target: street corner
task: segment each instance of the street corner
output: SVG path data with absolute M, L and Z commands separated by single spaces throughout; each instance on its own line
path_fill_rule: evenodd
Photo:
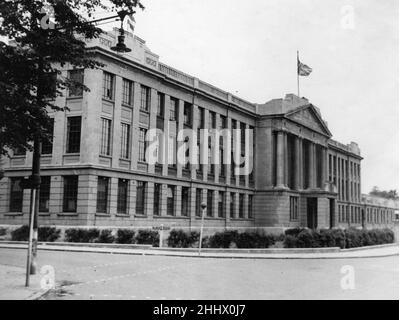
M 41 279 L 42 277 L 39 272 L 36 274 L 30 276 L 30 284 L 28 288 L 25 285 L 26 270 L 24 268 L 20 267 L 5 265 L 0 265 L 0 300 L 35 300 L 47 292 L 47 289 L 41 287 Z

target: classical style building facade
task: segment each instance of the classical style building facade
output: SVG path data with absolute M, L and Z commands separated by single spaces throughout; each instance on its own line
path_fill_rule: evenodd
M 74 88 L 57 99 L 57 105 L 70 108 L 67 112 L 49 112 L 54 121 L 54 143 L 42 145 L 42 182 L 39 200 L 39 223 L 49 225 L 68 225 L 144 227 L 163 225 L 198 228 L 201 220 L 200 203 L 207 202 L 206 226 L 214 228 L 251 228 L 304 226 L 314 228 L 362 226 L 368 216 L 361 198 L 360 151 L 356 143 L 344 145 L 331 139 L 332 135 L 319 110 L 306 99 L 289 94 L 283 99 L 275 99 L 263 104 L 251 103 L 159 62 L 159 57 L 147 48 L 144 41 L 127 33 L 126 44 L 133 49 L 131 54 L 117 55 L 109 49 L 117 39 L 114 31 L 88 43 L 88 47 L 105 66 L 102 70 L 76 70 L 66 67 L 62 76 L 81 81 L 91 89 L 88 93 Z M 33 154 L 15 151 L 4 161 L 5 177 L 0 182 L 0 224 L 22 224 L 28 221 L 30 192 L 20 188 L 21 178 L 29 176 Z M 188 140 L 177 137 L 184 128 L 196 133 L 203 129 L 241 129 L 235 144 L 230 144 L 230 139 L 200 139 L 200 134 Z M 200 149 L 200 159 L 219 159 L 218 163 L 180 163 L 176 161 L 178 148 L 187 143 Z M 156 150 L 165 161 L 148 162 L 148 134 L 151 129 L 158 129 L 165 143 Z M 234 166 L 224 161 L 231 157 L 243 158 L 252 170 L 244 175 L 235 175 Z M 392 211 L 388 208 L 376 225 L 389 225 L 394 219 Z M 246 128 L 253 136 L 243 134 Z

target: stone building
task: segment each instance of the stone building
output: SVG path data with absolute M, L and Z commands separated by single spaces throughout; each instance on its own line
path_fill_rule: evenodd
M 54 143 L 42 145 L 39 224 L 47 225 L 150 227 L 163 224 L 178 227 L 199 227 L 201 219 L 200 203 L 207 202 L 206 228 L 282 228 L 300 226 L 315 228 L 343 227 L 348 225 L 361 226 L 364 215 L 361 196 L 360 164 L 362 159 L 357 143 L 345 145 L 331 139 L 332 135 L 318 108 L 305 99 L 289 94 L 283 99 L 275 99 L 263 104 L 254 104 L 159 62 L 159 57 L 150 50 L 142 39 L 127 33 L 126 44 L 132 49 L 132 53 L 119 55 L 109 49 L 116 43 L 116 30 L 88 43 L 88 47 L 106 67 L 94 70 L 77 70 L 66 66 L 61 75 L 85 83 L 90 89 L 89 93 L 72 88 L 56 101 L 59 106 L 67 106 L 69 111 L 49 114 L 54 120 Z M 0 224 L 27 224 L 29 209 L 29 190 L 20 189 L 20 179 L 30 175 L 32 154 L 16 150 L 4 161 L 5 177 L 0 182 Z M 184 129 L 197 133 L 201 129 L 240 129 L 234 144 L 230 144 L 230 136 L 225 140 L 200 139 L 200 134 L 194 139 L 179 139 L 179 133 Z M 219 159 L 217 163 L 183 164 L 176 161 L 178 148 L 187 143 L 200 149 L 200 159 Z M 154 163 L 147 161 L 148 144 L 146 138 L 151 129 L 162 131 L 164 144 L 156 150 L 164 161 Z M 233 165 L 224 162 L 229 157 L 238 159 L 243 158 L 252 170 L 243 175 L 236 175 Z M 391 215 L 387 215 L 388 223 L 395 218 Z M 245 130 L 254 136 L 243 134 Z

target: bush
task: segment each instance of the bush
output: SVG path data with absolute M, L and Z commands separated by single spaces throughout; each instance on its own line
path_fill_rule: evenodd
M 353 248 L 358 247 L 382 244 L 390 243 L 394 243 L 394 234 L 392 230 L 388 229 L 379 229 L 367 230 L 352 228 L 344 230 L 336 229 L 331 230 L 329 229 L 313 230 L 305 229 L 299 232 L 288 232 L 285 237 L 284 244 L 284 248 L 304 248 L 327 247 Z
M 16 229 L 11 232 L 11 239 L 14 241 L 28 241 L 29 235 L 29 227 L 28 225 L 24 225 Z
M 290 235 L 290 236 L 294 236 L 294 237 L 298 236 L 298 234 L 304 230 L 305 230 L 305 228 L 301 228 L 297 227 L 299 228 L 294 228 L 285 230 L 284 234 L 287 236 Z
M 38 232 L 38 240 L 44 242 L 53 242 L 59 239 L 61 231 L 60 229 L 56 229 L 55 227 L 39 227 Z
M 108 229 L 103 229 L 105 230 L 101 230 L 100 234 L 96 242 L 101 243 L 113 243 L 115 241 L 115 237 L 112 234 L 112 230 Z
M 209 237 L 209 247 L 212 248 L 229 248 L 232 243 L 236 243 L 238 235 L 238 232 L 234 230 L 235 231 L 230 231 L 218 232 L 213 235 Z
M 5 236 L 7 232 L 7 229 L 5 228 L 0 228 L 0 236 Z
M 182 248 L 186 248 L 193 247 L 193 246 L 199 239 L 200 234 L 196 231 L 192 231 L 186 232 L 182 230 L 171 230 L 171 231 L 167 240 L 168 246 L 171 247 Z
M 149 244 L 155 247 L 158 247 L 159 245 L 159 235 L 157 231 L 144 229 L 145 230 L 139 230 L 137 236 L 136 234 L 135 242 L 139 244 Z
M 77 229 L 73 228 L 71 229 L 67 229 L 65 232 L 65 241 L 67 242 L 71 242 L 88 243 L 95 242 L 99 236 L 100 233 L 98 229 L 93 229 L 95 228 L 89 229 Z
M 126 229 L 118 229 L 117 233 L 116 242 L 120 244 L 133 244 L 134 242 L 135 231 L 134 230 Z

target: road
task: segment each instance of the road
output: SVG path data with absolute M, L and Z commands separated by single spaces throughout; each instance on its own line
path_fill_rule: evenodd
M 399 299 L 399 256 L 379 258 L 344 259 L 218 259 L 108 254 L 52 251 L 38 251 L 39 268 L 46 264 L 52 266 L 55 271 L 56 289 L 44 298 L 49 299 L 166 299 L 170 300 L 181 299 L 252 299 Z M 0 264 L 24 267 L 26 260 L 26 250 L 1 248 L 0 253 Z

